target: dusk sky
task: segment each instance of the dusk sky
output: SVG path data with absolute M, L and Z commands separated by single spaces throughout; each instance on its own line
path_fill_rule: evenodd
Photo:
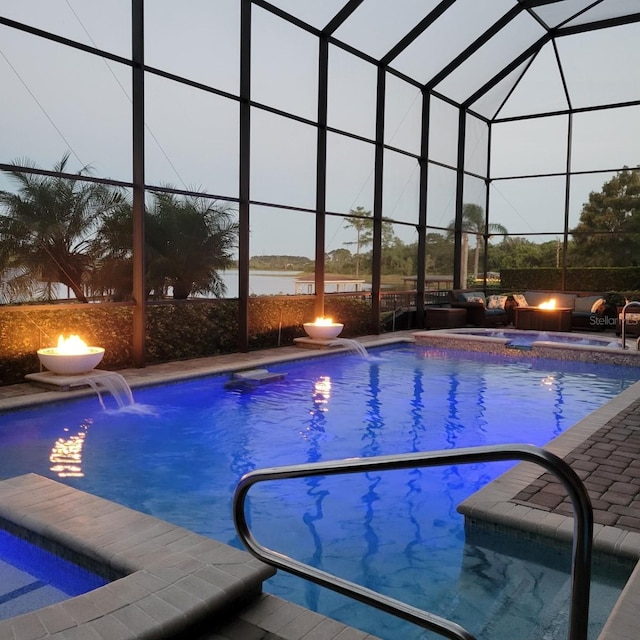
M 3 87 L 3 127 L 1 163 L 27 158 L 42 168 L 50 168 L 69 150 L 71 171 L 90 164 L 96 176 L 131 181 L 131 84 L 129 67 L 0 26 L 0 71 Z M 238 197 L 238 102 L 149 74 L 146 80 L 146 182 L 199 189 L 224 197 Z M 237 96 L 239 82 L 239 2 L 235 0 L 192 0 L 186 4 L 157 0 L 146 3 L 145 63 Z M 317 110 L 317 38 L 253 6 L 252 100 L 313 121 Z M 314 210 L 315 204 L 316 128 L 255 108 L 252 113 L 251 199 Z M 558 52 L 573 108 L 635 99 L 640 80 L 640 27 L 632 25 L 558 39 Z M 571 177 L 570 226 L 575 226 L 590 190 L 598 190 L 622 165 L 637 166 L 640 135 L 640 106 L 575 114 L 571 171 L 604 171 Z M 130 54 L 130 1 L 119 0 L 98 4 L 89 0 L 0 0 L 0 14 L 127 58 Z M 567 117 L 559 116 L 494 125 L 492 136 L 491 178 L 565 172 Z M 563 176 L 493 181 L 490 192 L 492 219 L 516 234 L 547 232 L 563 234 L 565 185 Z M 330 47 L 329 125 L 369 139 L 375 135 L 376 68 L 336 47 Z M 327 210 L 345 213 L 356 207 L 373 208 L 373 145 L 331 132 L 328 137 Z M 495 0 L 488 17 L 485 4 L 467 0 L 446 20 L 458 19 L 456 31 L 444 23 L 440 42 L 421 37 L 390 65 L 424 82 L 476 31 L 486 28 L 485 22 L 513 6 L 512 0 Z M 390 3 L 379 0 L 367 0 L 335 35 L 374 56 L 383 55 L 436 1 L 412 0 Z M 312 213 L 277 210 L 278 224 L 274 224 L 274 209 L 252 206 L 251 255 L 279 253 L 314 256 L 314 223 Z M 499 118 L 562 109 L 567 104 L 553 46 L 547 44 L 499 112 Z M 421 100 L 419 89 L 388 74 L 385 143 L 414 154 L 419 152 Z M 416 159 L 387 150 L 383 196 L 384 215 L 412 224 L 417 216 L 419 171 Z M 438 99 L 432 104 L 431 159 L 448 164 L 455 164 L 457 111 Z M 434 165 L 430 178 L 428 225 L 447 226 L 454 216 L 454 174 Z M 494 60 L 525 48 L 505 36 L 473 64 L 437 87 L 457 99 L 460 92 Z M 321 28 L 342 5 L 343 1 L 280 2 L 272 3 Z M 354 236 L 338 217 L 328 220 L 327 251 L 347 246 Z M 486 130 L 469 128 L 468 157 L 481 168 L 486 161 Z M 484 204 L 481 181 L 470 181 L 464 199 Z M 395 225 L 394 232 L 406 242 L 416 241 L 415 227 Z M 496 96 L 486 96 L 473 108 L 490 117 Z M 539 28 L 524 16 L 518 19 L 519 33 L 527 35 Z M 11 187 L 0 175 L 0 189 Z

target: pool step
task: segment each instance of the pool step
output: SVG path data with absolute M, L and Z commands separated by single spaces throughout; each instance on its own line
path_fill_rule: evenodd
M 101 632 L 110 628 L 122 640 L 171 638 L 193 625 L 224 617 L 258 597 L 264 580 L 274 575 L 275 570 L 258 561 L 245 552 L 101 498 L 91 495 L 36 474 L 28 474 L 0 482 L 0 526 L 68 559 L 102 574 L 112 581 L 90 592 L 37 610 L 0 621 L 0 638 L 56 638 L 74 632 L 74 637 L 103 637 Z
M 232 374 L 230 379 L 225 385 L 226 388 L 249 388 L 262 385 L 268 383 L 282 380 L 286 377 L 286 373 L 279 373 L 271 372 L 266 369 L 253 369 L 249 370 L 236 372 Z

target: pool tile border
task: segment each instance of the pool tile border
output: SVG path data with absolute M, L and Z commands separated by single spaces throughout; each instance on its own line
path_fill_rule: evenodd
M 640 366 L 640 351 L 630 350 L 617 350 L 602 346 L 591 346 L 576 344 L 560 344 L 555 342 L 542 340 L 534 342 L 530 348 L 513 348 L 509 346 L 511 338 L 484 336 L 478 332 L 490 332 L 492 329 L 473 329 L 474 333 L 468 333 L 471 329 L 453 328 L 437 330 L 414 332 L 413 336 L 418 344 L 439 348 L 492 353 L 516 359 L 545 358 L 592 363 L 628 366 Z M 540 334 L 535 331 L 517 331 L 523 334 Z M 574 337 L 576 333 L 566 333 L 566 337 Z M 603 338 L 601 333 L 594 337 Z M 592 334 L 584 333 L 585 338 Z

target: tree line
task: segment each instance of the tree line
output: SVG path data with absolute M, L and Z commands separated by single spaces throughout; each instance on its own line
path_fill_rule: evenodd
M 478 280 L 484 259 L 485 236 L 488 244 L 487 271 L 500 273 L 501 269 L 559 267 L 565 263 L 569 267 L 615 267 L 638 266 L 640 262 L 640 168 L 625 168 L 603 184 L 602 191 L 592 191 L 582 209 L 578 225 L 572 229 L 566 247 L 561 236 L 544 242 L 535 242 L 526 238 L 511 236 L 502 224 L 490 223 L 487 227 L 483 207 L 470 203 L 464 204 L 462 212 L 462 253 L 464 257 L 462 280 Z M 344 245 L 355 247 L 355 253 L 343 247 L 326 254 L 325 270 L 333 273 L 346 274 L 371 273 L 371 251 L 366 250 L 373 240 L 373 223 L 371 212 L 359 207 L 350 211 L 354 218 L 349 218 L 344 227 L 355 229 L 356 238 Z M 391 224 L 382 220 L 382 275 L 415 275 L 417 271 L 417 243 L 406 244 L 396 237 Z M 426 269 L 428 274 L 451 275 L 453 265 L 454 224 L 452 220 L 446 232 L 431 232 L 426 235 Z M 475 238 L 474 246 L 470 249 L 470 238 Z
M 86 166 L 73 177 L 32 173 L 19 167 L 38 168 L 25 161 L 4 172 L 16 185 L 15 191 L 0 191 L 0 301 L 9 302 L 55 299 L 56 284 L 66 286 L 80 302 L 95 298 L 117 300 L 131 299 L 133 285 L 132 252 L 133 237 L 132 208 L 126 189 L 80 179 L 91 172 Z M 624 169 L 603 185 L 601 192 L 592 192 L 566 247 L 559 237 L 539 244 L 522 237 L 511 237 L 502 225 L 491 224 L 486 228 L 483 208 L 471 203 L 463 205 L 463 279 L 478 279 L 484 260 L 485 237 L 488 245 L 487 270 L 495 273 L 507 268 L 559 267 L 566 261 L 567 266 L 637 266 L 640 260 L 640 168 Z M 168 185 L 164 191 L 151 192 L 145 211 L 145 279 L 148 297 L 184 299 L 193 294 L 224 296 L 225 287 L 221 271 L 234 267 L 239 229 L 235 209 L 210 198 L 174 194 Z M 363 277 L 371 273 L 373 232 L 372 212 L 359 207 L 350 211 L 343 228 L 353 232 L 353 239 L 325 254 L 325 272 Z M 394 234 L 392 222 L 382 219 L 382 275 L 416 276 L 418 243 L 405 243 Z M 452 221 L 446 231 L 427 233 L 426 270 L 429 275 L 451 275 L 453 268 L 454 225 Z M 257 269 L 314 271 L 314 261 L 306 256 L 252 256 L 249 267 Z M 70 155 L 66 153 L 53 169 L 54 173 L 65 173 Z M 471 250 L 469 238 L 476 238 Z

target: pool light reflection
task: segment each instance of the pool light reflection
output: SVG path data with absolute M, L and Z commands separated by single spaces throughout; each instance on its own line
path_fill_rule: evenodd
M 328 404 L 331 394 L 331 378 L 328 376 L 321 376 L 314 384 L 314 392 L 313 399 L 315 410 L 324 412 L 328 411 Z
M 55 473 L 61 478 L 76 477 L 84 477 L 84 473 L 82 469 L 82 451 L 85 441 L 87 431 L 92 422 L 88 419 L 80 423 L 78 434 L 73 434 L 66 437 L 59 437 L 53 445 L 49 458 L 51 465 L 50 470 Z M 66 426 L 64 430 L 67 434 L 70 430 Z

